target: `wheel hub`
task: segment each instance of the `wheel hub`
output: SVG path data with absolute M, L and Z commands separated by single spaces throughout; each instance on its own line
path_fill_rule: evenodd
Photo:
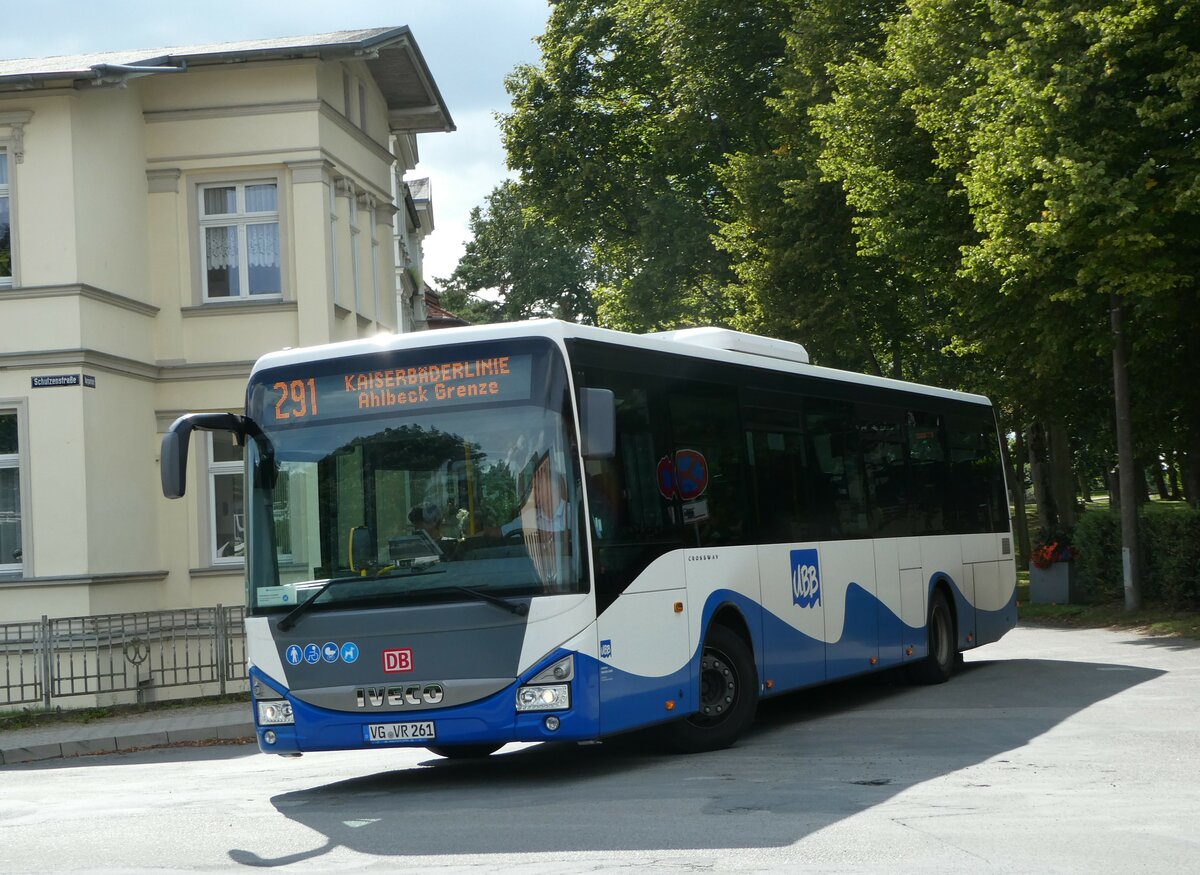
M 721 653 L 706 652 L 701 660 L 700 693 L 700 714 L 708 718 L 718 718 L 725 714 L 735 701 L 737 693 L 737 678 L 731 666 Z

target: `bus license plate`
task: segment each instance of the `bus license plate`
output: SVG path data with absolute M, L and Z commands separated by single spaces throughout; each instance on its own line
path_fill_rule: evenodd
M 364 733 L 366 741 L 376 743 L 434 740 L 436 736 L 435 731 L 435 725 L 432 720 L 422 722 L 370 724 L 364 725 Z

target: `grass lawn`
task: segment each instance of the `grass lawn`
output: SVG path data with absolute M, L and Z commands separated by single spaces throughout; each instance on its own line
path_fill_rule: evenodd
M 1149 604 L 1134 612 L 1126 612 L 1122 601 L 1091 605 L 1083 604 L 1030 604 L 1029 599 L 1029 571 L 1018 569 L 1019 621 L 1063 627 L 1124 629 L 1152 635 L 1185 637 L 1200 640 L 1200 613 L 1171 609 Z M 1026 525 L 1031 544 L 1035 543 L 1038 528 L 1036 504 L 1028 502 L 1026 506 Z M 1181 501 L 1163 501 L 1153 495 L 1149 507 L 1156 512 L 1168 512 L 1174 509 L 1184 510 L 1188 505 Z M 1108 494 L 1096 493 L 1084 506 L 1083 513 L 1093 510 L 1107 510 L 1109 506 Z M 1017 520 L 1014 508 L 1014 524 Z
M 1029 599 L 1029 571 L 1018 571 L 1018 616 L 1021 623 L 1048 625 L 1066 628 L 1101 628 L 1129 630 L 1156 636 L 1176 636 L 1200 640 L 1200 613 L 1169 609 L 1153 605 L 1145 605 L 1135 612 L 1127 612 L 1122 602 L 1095 604 L 1030 604 Z

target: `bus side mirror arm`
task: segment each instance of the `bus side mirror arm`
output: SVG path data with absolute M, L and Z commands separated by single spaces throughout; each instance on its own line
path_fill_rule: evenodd
M 616 446 L 615 399 L 613 391 L 608 389 L 592 388 L 585 388 L 580 391 L 580 410 L 582 454 L 585 459 L 610 459 L 615 456 Z
M 247 420 L 243 416 L 230 413 L 207 413 L 203 414 L 186 414 L 178 418 L 163 436 L 160 454 L 160 474 L 163 493 L 168 498 L 181 498 L 185 492 L 188 455 L 191 432 L 195 429 L 214 431 L 229 431 L 238 436 L 240 442 L 247 433 Z

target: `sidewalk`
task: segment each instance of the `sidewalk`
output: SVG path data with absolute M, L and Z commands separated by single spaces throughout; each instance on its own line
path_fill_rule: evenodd
M 131 716 L 106 718 L 84 723 L 65 722 L 26 729 L 0 731 L 0 766 L 50 759 L 119 751 L 184 742 L 198 742 L 253 737 L 255 733 L 250 703 L 229 704 L 175 708 Z

